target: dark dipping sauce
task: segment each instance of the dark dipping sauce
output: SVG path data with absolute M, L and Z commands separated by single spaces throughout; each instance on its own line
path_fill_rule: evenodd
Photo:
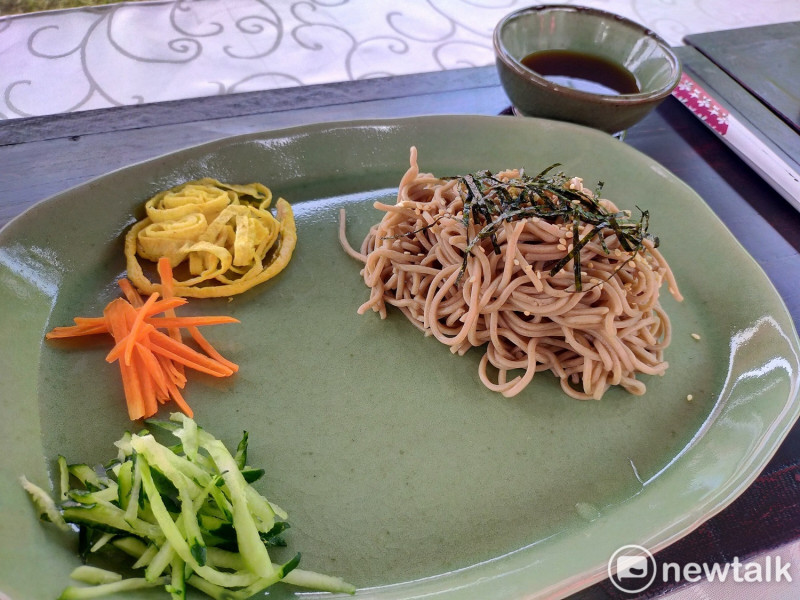
M 639 85 L 633 74 L 623 67 L 606 59 L 588 54 L 569 50 L 547 50 L 532 53 L 524 57 L 521 62 L 526 67 L 556 84 L 586 92 L 608 95 L 630 94 L 639 92 Z

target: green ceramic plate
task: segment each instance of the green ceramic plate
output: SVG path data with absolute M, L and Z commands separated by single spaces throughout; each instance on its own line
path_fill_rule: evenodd
M 204 313 L 230 312 L 243 322 L 208 331 L 220 350 L 241 364 L 239 375 L 225 382 L 195 377 L 186 391 L 198 422 L 233 446 L 244 430 L 250 431 L 250 461 L 268 470 L 260 489 L 290 513 L 289 550 L 303 552 L 302 566 L 342 576 L 358 585 L 362 598 L 408 598 L 437 593 L 449 598 L 529 598 L 575 591 L 605 577 L 608 560 L 618 547 L 635 543 L 656 550 L 678 539 L 733 500 L 757 475 L 798 415 L 798 342 L 790 317 L 764 274 L 698 196 L 657 163 L 605 134 L 564 123 L 496 117 L 430 117 L 402 120 L 318 125 L 222 140 L 119 170 L 41 203 L 14 221 L 0 233 L 0 374 L 3 384 L 0 431 L 0 590 L 12 599 L 55 598 L 77 561 L 74 541 L 39 523 L 17 480 L 21 474 L 48 487 L 58 452 L 73 462 L 101 462 L 113 455 L 111 443 L 133 425 L 127 420 L 115 367 L 102 361 L 108 346 L 103 340 L 77 344 L 42 343 L 44 332 L 79 315 L 96 315 L 117 292 L 115 281 L 125 273 L 121 239 L 147 197 L 162 189 L 206 175 L 230 182 L 261 181 L 295 204 L 300 242 L 289 268 L 277 278 L 235 299 L 195 301 Z M 371 207 L 375 200 L 391 201 L 412 145 L 418 146 L 422 169 L 442 175 L 523 165 L 531 173 L 556 162 L 590 182 L 605 181 L 604 194 L 624 207 L 647 209 L 686 298 L 679 304 L 665 293 L 664 304 L 675 326 L 667 376 L 647 379 L 648 392 L 643 398 L 612 390 L 601 402 L 580 402 L 564 397 L 552 376 L 540 373 L 523 395 L 507 400 L 484 389 L 477 376 L 478 351 L 459 358 L 393 313 L 383 322 L 374 313 L 358 316 L 355 309 L 368 297 L 356 263 L 342 251 L 337 240 L 338 208 L 347 208 L 350 238 L 356 245 L 380 214 Z M 275 597 L 294 595 L 284 587 Z

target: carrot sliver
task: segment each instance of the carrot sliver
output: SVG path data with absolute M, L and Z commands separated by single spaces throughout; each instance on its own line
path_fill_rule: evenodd
M 188 301 L 184 298 L 174 297 L 172 298 L 159 300 L 153 304 L 152 308 L 146 315 L 146 317 L 150 317 L 159 313 L 185 305 Z
M 172 317 L 167 316 L 163 317 L 159 317 L 145 318 L 147 323 L 159 329 L 185 328 L 212 325 L 231 323 L 239 323 L 239 320 L 229 316 L 205 316 L 183 317 Z
M 46 339 L 60 339 L 108 333 L 107 325 L 86 326 L 82 325 L 75 325 L 73 326 L 68 326 L 56 327 L 45 335 Z
M 158 409 L 158 404 L 156 398 L 156 387 L 151 374 L 144 363 L 141 356 L 138 353 L 132 357 L 132 365 L 139 377 L 141 388 L 144 407 L 144 414 L 146 418 L 155 415 Z
M 217 377 L 224 377 L 232 374 L 231 370 L 218 363 L 211 365 L 199 362 L 195 362 L 191 359 L 176 353 L 166 348 L 159 346 L 153 346 L 153 352 L 164 356 L 174 361 L 199 372 L 202 372 Z
M 127 300 L 135 308 L 142 307 L 143 301 L 141 297 L 128 279 L 119 279 L 118 284 Z
M 152 303 L 148 309 L 143 313 L 143 318 L 147 323 L 152 319 L 164 319 L 164 323 L 157 321 L 154 325 L 158 327 L 187 327 L 191 325 L 199 326 L 228 323 L 235 323 L 240 322 L 232 317 L 221 316 L 175 317 L 154 317 L 155 314 L 173 312 L 173 309 L 188 303 L 185 299 L 175 297 L 167 301 L 161 300 Z M 106 319 L 102 317 L 76 317 L 74 320 L 76 324 L 71 326 L 62 326 L 56 327 L 44 335 L 46 339 L 59 339 L 106 333 L 110 333 Z M 173 322 L 165 321 L 169 318 L 179 319 Z M 139 311 L 143 309 L 144 303 L 140 303 Z
M 123 387 L 130 420 L 136 420 L 145 418 L 145 405 L 142 393 L 141 383 L 133 367 L 120 361 L 120 370 L 123 383 Z
M 141 383 L 133 367 L 124 363 L 123 361 L 118 361 L 130 420 L 136 420 L 144 418 L 145 412 L 144 400 L 142 394 Z M 109 303 L 104 310 L 104 317 L 108 324 L 108 329 L 115 340 L 124 339 L 128 334 L 128 327 L 125 307 L 130 305 L 120 298 Z
M 164 313 L 168 310 L 180 307 L 187 304 L 187 299 L 175 297 L 170 299 L 160 299 L 154 302 L 146 309 L 144 307 L 144 301 L 137 307 L 128 302 L 130 310 L 128 310 L 128 314 L 135 316 L 140 311 L 144 310 L 144 318 L 150 318 L 160 313 Z M 120 298 L 121 301 L 126 302 L 125 299 Z
M 131 341 L 135 344 L 138 343 L 147 338 L 150 333 L 156 329 L 147 323 L 146 323 L 141 326 L 138 335 L 132 331 L 115 345 L 106 357 L 106 362 L 113 362 L 122 356 L 124 360 L 127 356 L 127 350 Z M 130 364 L 130 360 L 125 360 L 126 364 Z
M 104 318 L 106 321 L 108 329 L 115 341 L 119 341 L 128 335 L 128 328 L 126 312 L 126 306 L 131 306 L 122 299 L 117 299 L 110 302 L 104 309 Z
M 168 398 L 167 378 L 164 372 L 163 366 L 154 353 L 142 343 L 136 343 L 136 349 L 139 359 L 153 382 L 156 392 L 156 398 Z
M 172 268 L 169 259 L 162 256 L 157 263 L 157 268 L 162 288 L 162 293 L 164 297 L 172 297 L 174 293 L 174 281 Z
M 181 411 L 192 418 L 193 412 L 181 393 L 187 381 L 185 367 L 217 377 L 228 377 L 238 370 L 238 365 L 222 356 L 200 332 L 197 327 L 240 322 L 231 316 L 176 316 L 175 309 L 187 303 L 187 299 L 174 296 L 174 280 L 169 262 L 163 259 L 157 265 L 162 282 L 161 293 L 154 292 L 145 300 L 126 278 L 118 282 L 124 298 L 118 298 L 106 304 L 102 317 L 76 317 L 72 326 L 54 328 L 44 336 L 49 340 L 105 333 L 112 337 L 114 345 L 105 357 L 108 362 L 118 362 L 128 414 L 132 421 L 156 415 L 160 405 L 172 400 Z M 184 343 L 181 332 L 185 328 L 201 351 Z
M 156 333 L 152 348 L 153 352 L 166 356 L 175 362 L 186 366 L 195 370 L 219 377 L 231 375 L 233 372 L 231 369 L 206 355 L 200 353 L 181 343 L 177 343 L 173 340 L 164 334 Z
M 162 296 L 167 299 L 174 298 L 174 282 L 172 268 L 168 259 L 162 257 L 157 264 L 157 268 L 161 283 Z M 180 340 L 180 333 L 176 327 L 170 329 L 169 334 L 173 339 Z M 165 316 L 170 317 L 175 317 L 174 311 L 166 311 Z
M 193 415 L 193 411 L 186 402 L 177 386 L 173 383 L 168 381 L 170 396 L 172 399 L 185 414 L 191 418 Z
M 170 299 L 174 297 L 174 280 L 172 268 L 169 258 L 161 257 L 157 264 L 157 269 L 161 283 L 162 295 L 165 299 Z M 182 337 L 180 331 L 179 326 L 172 326 L 168 328 L 168 335 L 177 341 L 182 341 Z M 183 375 L 185 370 L 183 365 L 173 363 L 176 371 Z M 168 310 L 163 314 L 168 318 L 175 317 L 175 310 Z
M 73 320 L 77 326 L 105 326 L 105 321 L 103 317 L 75 317 Z
M 238 365 L 227 359 L 220 354 L 213 345 L 211 345 L 196 327 L 192 326 L 187 328 L 191 336 L 204 352 L 221 364 L 229 368 L 233 372 L 238 372 Z
M 155 292 L 148 297 L 142 308 L 137 311 L 127 339 L 125 351 L 125 362 L 130 364 L 135 346 L 143 334 L 141 332 L 147 310 L 157 301 L 159 294 Z
M 162 360 L 167 380 L 173 382 L 179 389 L 185 387 L 187 380 L 184 370 L 181 365 L 177 365 L 162 355 L 157 355 L 160 360 Z
M 219 362 L 212 358 L 195 350 L 182 342 L 178 342 L 163 333 L 156 330 L 151 335 L 152 346 L 153 350 L 159 347 L 174 353 L 177 356 L 183 358 L 197 364 L 205 365 L 212 369 L 222 367 Z M 225 370 L 230 370 L 226 366 Z

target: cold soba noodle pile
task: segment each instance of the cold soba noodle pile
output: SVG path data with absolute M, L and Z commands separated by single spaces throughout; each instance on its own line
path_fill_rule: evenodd
M 659 290 L 664 279 L 676 300 L 681 298 L 669 266 L 656 248 L 659 242 L 647 233 L 648 214 L 643 212 L 638 221 L 583 185 L 581 178 L 542 174 L 532 177 L 515 170 L 442 179 L 419 171 L 416 148 L 411 148 L 410 167 L 401 180 L 396 205 L 374 204 L 385 214 L 356 251 L 346 242 L 343 216 L 339 235 L 347 252 L 365 264 L 361 274 L 372 292 L 358 313 L 372 309 L 385 318 L 387 304 L 398 307 L 414 325 L 462 355 L 473 347 L 486 346 L 479 368 L 481 381 L 490 389 L 511 397 L 523 391 L 537 371 L 550 370 L 559 378 L 564 392 L 577 399 L 599 399 L 612 384 L 638 395 L 645 393 L 645 384 L 635 378 L 637 374 L 660 375 L 668 369 L 663 354 L 670 340 L 670 321 L 659 303 Z

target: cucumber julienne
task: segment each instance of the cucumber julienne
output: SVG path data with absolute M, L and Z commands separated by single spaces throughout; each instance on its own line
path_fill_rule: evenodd
M 71 577 L 90 586 L 66 586 L 58 600 L 101 598 L 117 592 L 162 586 L 173 600 L 185 600 L 187 584 L 218 600 L 244 600 L 280 581 L 311 590 L 353 594 L 355 587 L 339 578 L 297 568 L 300 554 L 283 564 L 273 564 L 269 548 L 286 545 L 281 534 L 288 526 L 286 512 L 262 496 L 251 484 L 264 473 L 247 465 L 247 432 L 232 455 L 224 444 L 183 414 L 174 413 L 168 421 L 147 421 L 147 425 L 170 431 L 180 442 L 171 448 L 160 443 L 147 431 L 126 434 L 116 442 L 117 456 L 107 466 L 93 468 L 84 464 L 68 464 L 63 455 L 58 457 L 60 489 L 56 500 L 23 476 L 20 481 L 32 499 L 41 519 L 69 532 L 77 525 L 80 551 L 84 559 L 109 544 L 133 558 L 132 569 L 144 569 L 143 576 L 123 578 L 119 573 L 84 565 L 73 572 Z

